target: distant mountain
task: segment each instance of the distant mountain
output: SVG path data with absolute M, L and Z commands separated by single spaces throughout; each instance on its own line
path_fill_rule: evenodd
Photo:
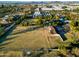
M 53 3 L 79 3 L 79 1 L 0 1 L 0 4 L 9 4 L 7 3 L 11 4 L 13 3 L 16 4 L 46 4 L 50 2 Z

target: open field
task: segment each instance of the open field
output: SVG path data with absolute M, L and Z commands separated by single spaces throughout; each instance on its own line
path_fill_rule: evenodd
M 16 29 L 7 37 L 7 39 L 6 39 L 7 41 L 4 41 L 3 43 L 6 43 L 6 42 L 11 42 L 11 43 L 7 44 L 6 45 L 3 45 L 5 48 L 16 48 L 17 49 L 17 48 L 31 48 L 31 49 L 37 49 L 37 48 L 50 48 L 50 47 L 55 47 L 56 46 L 56 42 L 55 41 L 58 39 L 59 40 L 59 37 L 56 36 L 51 36 L 52 34 L 49 33 L 48 31 L 47 28 L 38 28 L 38 29 L 31 30 L 29 29 L 29 30 L 27 30 L 28 29 L 28 27 L 21 27 L 21 26 L 16 27 Z M 51 36 L 51 37 L 50 36 Z
M 52 48 L 57 46 L 57 45 L 56 41 L 59 40 L 60 40 L 60 38 L 57 34 L 53 34 L 53 35 L 48 32 L 48 28 L 47 27 L 43 27 L 39 28 L 39 27 L 35 29 L 31 28 L 32 27 L 34 26 L 22 27 L 24 26 L 17 26 L 9 36 L 8 35 L 6 39 L 1 45 L 2 49 L 0 50 L 1 52 L 0 53 L 1 55 L 0 56 L 23 56 L 25 52 L 24 51 L 23 49 L 30 49 L 34 51 L 35 50 L 42 48 Z

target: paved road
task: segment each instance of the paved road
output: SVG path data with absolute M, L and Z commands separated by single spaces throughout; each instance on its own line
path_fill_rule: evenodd
M 5 33 L 1 36 L 0 37 L 0 43 L 1 43 L 6 40 L 6 38 L 9 34 L 10 36 L 10 33 L 14 30 L 16 26 L 14 24 L 10 29 L 10 27 L 6 29 L 9 29 L 5 32 L 7 33 Z

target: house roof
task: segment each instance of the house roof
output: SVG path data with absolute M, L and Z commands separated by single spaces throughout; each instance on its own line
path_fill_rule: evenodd
M 36 11 L 33 15 L 38 16 L 42 14 L 38 11 Z

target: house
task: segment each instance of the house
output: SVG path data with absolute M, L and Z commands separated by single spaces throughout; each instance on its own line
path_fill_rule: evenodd
M 1 26 L 6 28 L 9 24 L 7 21 L 1 18 L 0 19 L 0 24 Z
M 42 16 L 41 12 L 39 11 L 35 11 L 33 15 L 33 19 L 34 18 L 38 16 Z
M 6 15 L 2 18 L 5 20 L 7 20 L 9 16 L 10 15 Z
M 8 20 L 7 22 L 9 15 L 5 15 L 4 17 L 0 19 L 1 20 L 0 23 L 3 24 L 8 24 Z
M 42 12 L 42 15 L 45 16 L 50 16 L 52 15 L 48 12 Z
M 63 10 L 61 6 L 53 6 L 53 10 Z
M 44 7 L 40 9 L 42 9 L 42 11 L 50 11 L 54 9 L 52 8 L 48 8 Z
M 41 12 L 41 8 L 36 8 L 34 14 L 33 13 L 33 18 L 37 17 L 38 16 L 42 16 Z
M 42 8 L 37 8 L 34 10 L 41 11 L 39 10 L 45 11 L 49 11 L 53 10 L 53 8 L 41 7 Z

